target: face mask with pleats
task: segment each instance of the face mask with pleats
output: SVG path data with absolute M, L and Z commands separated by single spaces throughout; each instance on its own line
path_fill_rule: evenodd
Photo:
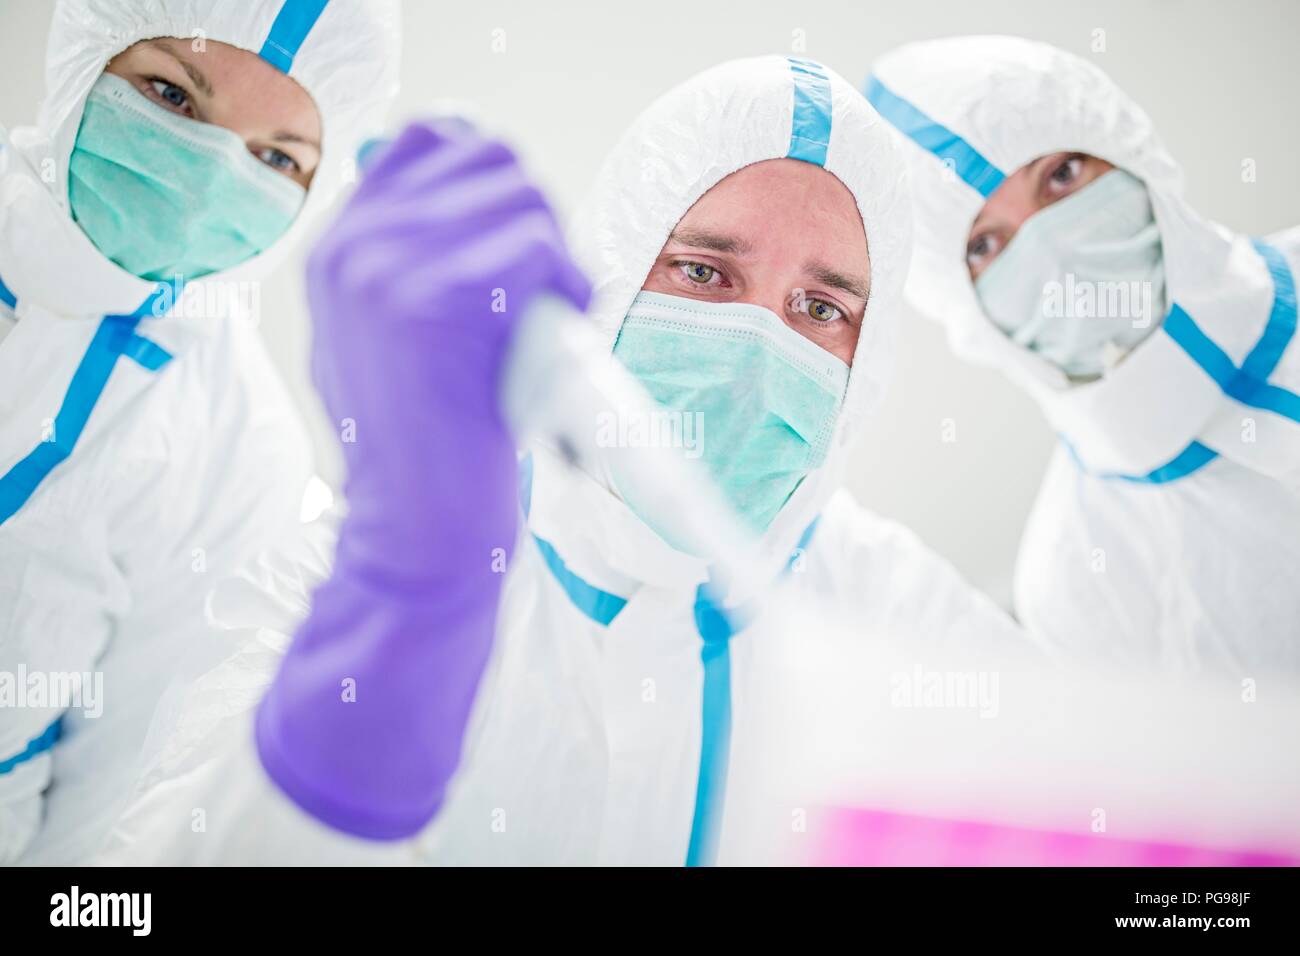
M 1145 184 L 1123 170 L 1114 170 L 1027 219 L 1004 250 L 976 280 L 975 289 L 986 314 L 1012 340 L 1051 361 L 1073 379 L 1085 382 L 1103 375 L 1160 325 L 1165 311 L 1165 280 L 1161 240 Z
M 622 325 L 614 350 L 615 357 L 640 381 L 663 409 L 696 444 L 686 454 L 698 458 L 746 525 L 757 534 L 765 531 L 806 475 L 825 462 L 849 379 L 849 366 L 790 328 L 777 314 L 756 305 L 733 303 L 721 304 L 644 291 L 637 296 Z M 654 529 L 655 523 L 628 495 L 614 473 L 611 479 L 627 504 Z
M 306 196 L 304 188 L 251 155 L 241 137 L 227 129 L 178 115 L 150 101 L 127 81 L 112 74 L 103 74 L 90 92 L 70 160 L 69 197 L 72 216 L 93 244 L 109 259 L 128 272 L 146 280 L 194 279 L 235 266 L 261 253 L 282 236 L 296 218 Z

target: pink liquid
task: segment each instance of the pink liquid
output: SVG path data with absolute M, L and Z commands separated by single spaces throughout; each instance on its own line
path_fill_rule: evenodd
M 1103 833 L 1086 835 L 850 808 L 830 808 L 823 818 L 825 836 L 809 863 L 821 866 L 1194 866 L 1300 866 L 1300 857 L 1245 848 L 1228 850 L 1170 843 L 1114 838 Z

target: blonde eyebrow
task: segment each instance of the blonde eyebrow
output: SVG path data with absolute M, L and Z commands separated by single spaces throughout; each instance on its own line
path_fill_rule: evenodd
M 320 153 L 320 146 L 319 142 L 310 138 L 288 131 L 281 131 L 274 134 L 271 138 L 274 142 L 302 144 L 313 148 Z
M 160 51 L 171 57 L 183 68 L 190 79 L 204 94 L 210 97 L 215 95 L 214 90 L 204 74 L 197 67 L 181 56 L 164 43 L 155 40 L 148 43 L 151 47 Z

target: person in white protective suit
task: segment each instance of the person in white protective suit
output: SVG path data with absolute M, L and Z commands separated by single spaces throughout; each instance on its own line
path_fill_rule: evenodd
M 204 596 L 212 584 L 295 524 L 310 470 L 309 446 L 303 426 L 257 335 L 258 284 L 347 178 L 357 144 L 397 89 L 398 21 L 394 5 L 356 0 L 61 0 L 54 8 L 47 57 L 47 96 L 36 128 L 0 131 L 0 722 L 0 860 L 82 862 L 124 799 L 154 706 L 169 680 L 193 666 L 202 672 L 227 654 L 204 622 Z
M 577 261 L 594 282 L 591 314 L 607 348 L 658 397 L 665 378 L 692 376 L 705 395 L 714 379 L 744 408 L 756 397 L 774 403 L 766 421 L 789 421 L 822 447 L 811 468 L 742 481 L 707 449 L 737 420 L 710 403 L 703 440 L 705 463 L 760 541 L 753 556 L 761 572 L 746 592 L 711 581 L 708 561 L 673 546 L 618 491 L 618 474 L 586 474 L 539 444 L 523 457 L 520 497 L 527 520 L 502 589 L 491 659 L 478 688 L 460 767 L 433 822 L 389 858 L 443 864 L 704 864 L 725 859 L 726 777 L 731 743 L 754 726 L 746 674 L 775 636 L 760 599 L 774 593 L 798 608 L 831 607 L 853 623 L 862 640 L 1022 646 L 1026 638 L 1001 611 L 905 530 L 866 511 L 841 488 L 843 469 L 865 419 L 880 402 L 890 365 L 909 241 L 908 200 L 892 135 L 858 91 L 818 63 L 775 56 L 726 63 L 692 78 L 649 106 L 614 149 L 570 232 Z M 251 709 L 265 689 L 290 631 L 308 610 L 308 592 L 330 569 L 322 559 L 269 555 L 216 590 L 214 616 L 252 636 L 245 650 L 195 683 L 159 734 L 162 744 L 101 857 L 110 863 L 344 861 L 349 845 L 300 812 L 272 784 L 252 753 Z M 714 366 L 656 375 L 695 334 L 725 343 L 756 342 L 767 363 L 740 366 L 724 348 Z M 330 805 L 313 795 L 303 761 L 278 776 L 298 804 Z M 207 807 L 207 832 L 196 837 L 190 819 L 193 806 Z M 391 716 L 386 737 L 404 734 L 402 715 Z M 354 839 L 355 860 L 377 861 Z M 825 247 L 823 233 L 844 237 L 840 245 Z M 740 446 L 761 430 L 751 423 Z
M 1160 142 L 1147 115 L 1091 62 L 1039 43 L 1007 37 L 964 37 L 909 44 L 881 58 L 867 83 L 867 96 L 908 144 L 917 219 L 917 242 L 907 295 L 919 311 L 943 322 L 957 354 L 1001 370 L 1037 401 L 1060 439 L 1022 538 L 1013 601 L 1020 621 L 1051 644 L 1098 661 L 1180 670 L 1211 669 L 1247 678 L 1267 669 L 1300 669 L 1300 345 L 1296 337 L 1295 271 L 1300 261 L 1300 229 L 1260 241 L 1199 217 L 1183 197 L 1181 170 Z

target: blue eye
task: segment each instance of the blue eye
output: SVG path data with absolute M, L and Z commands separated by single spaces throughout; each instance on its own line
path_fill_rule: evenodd
M 154 79 L 149 81 L 157 96 L 167 104 L 174 107 L 179 111 L 185 111 L 190 102 L 188 94 L 181 87 L 161 79 Z
M 299 163 L 287 154 L 277 149 L 271 148 L 266 148 L 255 153 L 258 159 L 277 171 L 291 174 L 300 171 Z

